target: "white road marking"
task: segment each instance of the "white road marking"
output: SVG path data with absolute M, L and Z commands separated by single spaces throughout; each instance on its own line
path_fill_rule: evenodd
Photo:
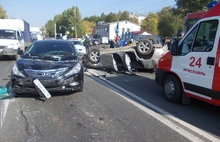
M 158 120 L 183 136 L 191 141 L 196 142 L 203 142 L 204 140 L 191 133 L 178 125 L 170 121 L 166 118 L 167 117 L 178 123 L 186 127 L 199 135 L 204 138 L 214 142 L 220 142 L 220 139 L 219 139 L 200 129 L 186 122 L 181 120 L 164 110 L 141 98 L 130 92 L 107 80 L 106 79 L 106 78 L 101 77 L 93 71 L 91 70 L 87 70 L 89 71 L 85 73 L 88 75 L 93 75 L 98 77 L 109 84 L 120 90 L 124 92 L 130 96 L 134 98 L 157 111 L 161 113 L 157 113 L 149 109 L 130 99 L 120 94 L 115 91 L 117 94 L 126 100 L 130 102 L 142 110 Z M 163 115 L 167 116 L 165 117 Z

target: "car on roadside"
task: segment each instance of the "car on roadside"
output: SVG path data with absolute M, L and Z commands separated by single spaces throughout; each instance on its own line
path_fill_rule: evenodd
M 66 92 L 74 92 L 83 91 L 84 77 L 84 71 L 83 66 L 79 59 L 78 54 L 75 46 L 71 41 L 65 40 L 40 40 L 34 42 L 26 51 L 18 50 L 20 57 L 16 62 L 11 71 L 11 76 L 10 80 L 13 91 L 17 96 L 21 94 L 40 94 L 44 93 L 45 88 L 49 93 Z
M 87 54 L 86 53 L 86 48 L 83 44 L 81 40 L 76 40 L 70 39 L 68 40 L 72 41 L 76 48 L 78 52 L 82 54 L 83 55 Z

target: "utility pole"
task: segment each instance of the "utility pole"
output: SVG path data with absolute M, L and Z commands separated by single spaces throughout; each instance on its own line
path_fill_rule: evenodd
M 77 38 L 77 33 L 76 20 L 76 9 L 75 8 L 77 7 L 74 7 L 74 24 L 75 36 L 76 40 Z
M 54 25 L 54 30 L 55 38 L 56 40 L 56 21 Z

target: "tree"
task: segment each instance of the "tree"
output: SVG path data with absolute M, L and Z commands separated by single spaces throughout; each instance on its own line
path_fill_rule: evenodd
M 112 13 L 110 13 L 107 15 L 105 20 L 106 22 L 107 23 L 119 21 L 119 19 L 117 15 L 117 14 L 110 12 Z
M 0 4 L 0 19 L 4 19 L 7 18 L 6 12 Z
M 128 11 L 124 11 L 123 14 L 122 12 L 119 18 L 120 21 L 127 20 L 129 21 L 130 19 L 129 12 Z
M 68 9 L 67 18 L 68 19 L 67 22 L 67 30 L 70 31 L 71 31 L 69 36 L 74 37 L 78 37 L 79 35 L 79 37 L 83 36 L 85 32 L 84 27 L 82 23 L 81 15 L 79 10 L 78 7 L 74 6 L 76 7 L 73 6 L 72 8 Z M 74 31 L 73 29 L 74 26 Z
M 183 29 L 184 22 L 184 18 L 183 18 L 179 15 L 172 16 L 174 15 L 173 9 L 170 7 L 165 7 L 159 12 L 158 13 L 159 19 L 158 23 L 158 27 L 159 35 L 161 35 L 163 37 L 169 37 L 173 35 L 171 34 L 176 34 L 179 29 Z
M 82 20 L 84 20 L 97 23 L 97 22 L 102 20 L 101 19 L 99 16 L 97 16 L 93 15 L 95 16 L 86 17 Z
M 158 34 L 158 28 L 157 30 L 158 26 L 157 28 L 158 22 L 158 14 L 154 13 L 149 13 L 146 19 L 142 21 L 141 28 L 142 26 L 142 30 L 146 30 L 152 33 L 157 34 Z
M 84 25 L 85 30 L 85 34 L 92 34 L 93 27 L 97 24 L 94 22 L 90 22 L 86 20 L 83 20 L 82 24 Z
M 54 27 L 55 29 L 55 22 L 52 20 L 51 20 L 47 21 L 47 23 L 45 24 L 46 32 L 47 36 L 51 37 L 55 37 L 55 33 L 53 32 L 55 32 Z
M 105 20 L 107 16 L 107 14 L 106 16 L 103 12 L 100 17 L 100 21 L 105 21 Z
M 135 16 L 129 18 L 131 19 L 128 21 L 132 21 L 131 22 L 136 24 L 139 25 L 139 21 L 138 21 L 137 17 L 133 17 Z
M 197 12 L 202 11 L 206 11 L 207 9 L 206 5 L 211 1 L 213 0 L 175 0 L 177 8 L 176 11 L 177 9 L 177 13 L 181 14 L 182 16 L 186 16 L 187 13 Z
M 58 33 L 62 33 L 62 35 L 66 34 L 67 31 L 70 31 L 69 36 L 74 37 L 83 36 L 85 32 L 84 27 L 84 25 L 82 23 L 81 15 L 79 11 L 78 7 L 73 6 L 73 7 L 68 9 L 64 11 L 63 12 L 63 13 L 59 15 L 55 15 L 54 20 L 48 21 L 45 26 L 48 30 L 51 30 L 48 32 L 51 32 L 50 36 L 55 33 L 53 32 L 55 30 L 53 25 L 56 23 L 56 32 Z M 54 29 L 53 31 L 51 29 Z M 73 28 L 74 26 L 74 30 Z

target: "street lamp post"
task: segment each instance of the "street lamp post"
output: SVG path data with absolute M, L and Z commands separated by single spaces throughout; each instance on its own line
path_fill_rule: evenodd
M 76 9 L 75 8 L 77 7 L 74 7 L 74 24 L 75 34 L 75 38 L 77 38 L 77 33 L 76 20 Z
M 54 30 L 55 36 L 55 40 L 56 38 L 56 23 L 53 25 L 55 26 Z

